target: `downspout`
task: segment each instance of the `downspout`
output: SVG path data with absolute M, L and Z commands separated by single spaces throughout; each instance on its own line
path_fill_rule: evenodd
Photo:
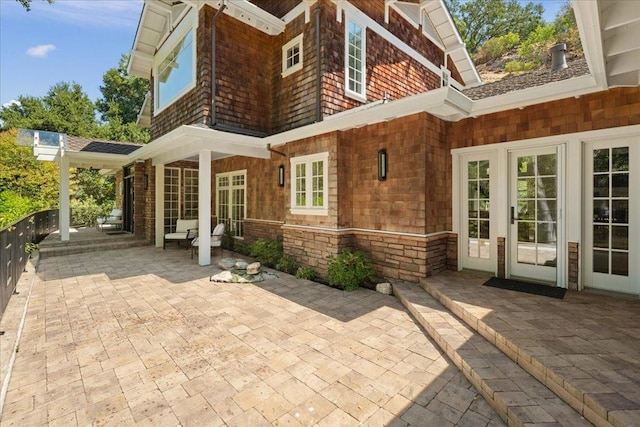
M 212 35 L 211 70 L 211 100 L 209 122 L 209 127 L 214 127 L 216 124 L 216 55 L 216 23 L 219 16 L 226 8 L 226 1 L 222 0 L 222 4 L 215 14 L 212 21 Z
M 321 62 L 321 42 L 320 25 L 321 19 L 320 2 L 318 2 L 315 9 L 314 13 L 315 17 L 316 43 L 316 122 L 320 122 L 323 120 L 322 115 L 322 106 L 321 99 L 322 85 Z

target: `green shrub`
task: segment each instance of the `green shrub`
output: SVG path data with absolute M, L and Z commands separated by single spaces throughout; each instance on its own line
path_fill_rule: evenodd
M 505 64 L 505 71 L 510 72 L 520 72 L 533 70 L 539 68 L 539 64 L 532 62 L 526 62 L 514 60 L 515 61 L 510 61 Z
M 484 43 L 477 53 L 476 57 L 479 63 L 485 63 L 501 57 L 512 49 L 521 41 L 518 35 L 510 32 L 502 36 L 490 39 Z
M 556 28 L 552 25 L 548 25 L 544 26 L 538 26 L 535 31 L 530 34 L 522 43 L 518 50 L 518 56 L 521 61 L 525 63 L 529 62 L 541 65 L 545 63 L 548 57 L 550 48 L 555 44 L 557 39 Z
M 93 198 L 90 197 L 86 199 L 82 200 L 74 198 L 70 200 L 71 216 L 71 225 L 81 225 L 92 226 L 96 224 L 97 218 L 108 215 L 112 208 L 112 205 L 104 206 L 99 205 Z
M 274 268 L 283 255 L 283 250 L 281 242 L 267 239 L 258 239 L 251 247 L 250 255 L 258 260 L 262 265 Z
M 240 254 L 250 256 L 251 252 L 251 245 L 246 244 L 238 242 L 234 242 L 234 251 Z
M 275 267 L 278 270 L 284 272 L 288 274 L 295 274 L 298 269 L 299 269 L 300 265 L 295 258 L 289 255 L 283 255 L 281 259 L 277 263 Z
M 349 291 L 353 291 L 368 281 L 373 280 L 374 272 L 372 262 L 368 254 L 361 251 L 357 251 L 345 250 L 337 256 L 328 256 L 328 277 L 330 285 Z
M 296 272 L 295 274 L 296 278 L 301 279 L 311 280 L 315 280 L 317 276 L 317 274 L 314 270 L 309 267 L 299 267 Z
M 223 248 L 231 251 L 235 251 L 236 241 L 234 234 L 234 231 L 227 225 L 225 228 L 224 233 L 222 237 L 222 246 Z

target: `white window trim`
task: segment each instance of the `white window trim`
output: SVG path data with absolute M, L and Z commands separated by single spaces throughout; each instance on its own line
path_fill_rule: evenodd
M 232 178 L 233 176 L 242 175 L 244 176 L 244 181 L 243 220 L 241 221 L 246 221 L 247 217 L 247 169 L 237 170 L 223 173 L 219 173 L 215 175 L 215 196 L 216 198 L 215 215 L 218 221 L 220 221 L 219 214 L 219 195 L 220 185 L 219 187 L 220 178 L 228 177 L 229 181 L 229 187 L 224 187 L 231 191 L 234 187 Z M 231 215 L 231 193 L 229 199 L 229 212 Z M 234 236 L 235 239 L 243 240 L 245 236 Z
M 291 175 L 290 186 L 291 204 L 290 213 L 296 215 L 309 215 L 328 216 L 329 209 L 328 208 L 329 189 L 328 182 L 328 168 L 329 152 L 324 152 L 315 154 L 296 157 L 290 159 L 290 167 Z M 312 194 L 311 175 L 312 171 L 312 163 L 317 161 L 323 161 L 323 188 L 324 196 L 323 198 L 324 206 L 320 207 L 309 206 L 313 201 Z M 307 207 L 295 207 L 296 193 L 296 178 L 295 173 L 296 165 L 306 163 L 306 178 L 307 186 L 305 190 L 307 194 Z
M 304 58 L 303 54 L 304 50 L 303 39 L 303 33 L 294 38 L 282 47 L 282 72 L 281 76 L 285 77 L 303 68 L 303 62 Z M 287 54 L 288 50 L 297 45 L 299 45 L 299 62 L 291 67 L 287 69 Z
M 156 116 L 174 103 L 191 90 L 196 87 L 197 73 L 196 67 L 197 65 L 197 31 L 198 23 L 196 10 L 192 10 L 184 18 L 169 37 L 164 42 L 154 57 L 153 69 L 154 85 L 153 83 L 154 116 Z M 191 30 L 193 30 L 192 52 L 192 82 L 177 94 L 162 107 L 158 107 L 158 83 L 157 79 L 158 73 L 158 67 L 166 57 L 187 34 Z
M 345 44 L 344 61 L 345 59 L 344 78 L 345 95 L 358 101 L 365 103 L 367 102 L 366 92 L 367 78 L 366 69 L 367 71 L 366 60 L 367 55 L 366 40 L 367 26 L 349 16 L 347 16 L 344 24 Z M 352 23 L 358 26 L 362 29 L 362 63 L 361 72 L 363 77 L 362 80 L 362 92 L 360 93 L 353 91 L 349 89 L 349 30 L 348 32 L 349 23 Z

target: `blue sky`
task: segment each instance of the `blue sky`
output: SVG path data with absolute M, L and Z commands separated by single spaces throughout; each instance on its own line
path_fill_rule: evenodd
M 33 0 L 31 11 L 27 12 L 14 0 L 0 0 L 0 106 L 22 95 L 44 96 L 52 85 L 62 81 L 79 83 L 92 101 L 101 96 L 99 89 L 104 73 L 109 69 L 117 66 L 121 55 L 130 52 L 142 7 L 142 0 L 58 0 L 52 5 L 40 0 Z
M 14 0 L 0 0 L 0 105 L 7 103 L 21 95 L 44 96 L 53 85 L 62 81 L 79 83 L 92 101 L 101 96 L 99 89 L 104 73 L 110 68 L 116 67 L 122 54 L 130 52 L 142 6 L 142 0 L 58 0 L 52 5 L 40 0 L 33 0 L 31 12 L 27 12 Z M 545 20 L 552 20 L 562 4 L 563 0 L 537 0 L 545 6 Z M 522 4 L 528 1 L 519 0 Z

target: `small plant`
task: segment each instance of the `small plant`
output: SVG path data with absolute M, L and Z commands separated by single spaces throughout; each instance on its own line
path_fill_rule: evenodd
M 300 267 L 300 265 L 295 258 L 289 255 L 283 255 L 281 259 L 277 263 L 275 267 L 278 270 L 284 272 L 288 274 L 295 274 Z
M 346 291 L 353 291 L 368 281 L 373 280 L 374 272 L 372 262 L 368 254 L 361 251 L 357 251 L 345 250 L 337 256 L 328 256 L 328 277 L 330 285 L 337 287 Z
M 30 254 L 35 251 L 39 248 L 38 244 L 29 242 L 28 242 L 26 243 L 25 244 L 25 252 L 28 254 Z
M 234 247 L 234 251 L 240 254 L 249 256 L 251 252 L 251 245 L 248 245 L 244 243 L 239 242 L 235 242 Z
M 299 267 L 296 272 L 296 278 L 301 279 L 311 280 L 315 280 L 317 276 L 317 274 L 314 270 L 309 267 Z
M 281 242 L 267 239 L 258 239 L 251 247 L 250 255 L 258 260 L 262 265 L 274 268 L 283 255 L 283 250 Z
M 234 251 L 235 249 L 236 244 L 236 240 L 234 234 L 234 230 L 231 229 L 231 227 L 225 227 L 224 235 L 222 237 L 222 247 L 227 250 Z

